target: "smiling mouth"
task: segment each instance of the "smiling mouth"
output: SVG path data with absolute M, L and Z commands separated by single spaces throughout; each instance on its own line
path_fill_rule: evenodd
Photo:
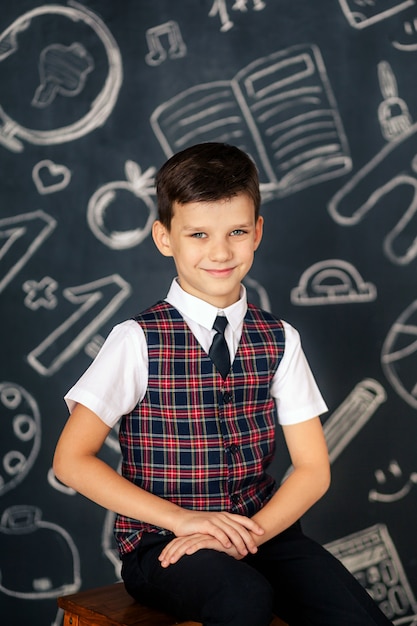
M 224 268 L 222 269 L 206 269 L 205 271 L 209 274 L 213 276 L 223 277 L 228 276 L 233 272 L 234 268 Z

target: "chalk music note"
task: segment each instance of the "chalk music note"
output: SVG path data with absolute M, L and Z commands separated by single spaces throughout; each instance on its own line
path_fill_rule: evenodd
M 167 53 L 161 40 L 163 36 L 167 36 L 169 48 L 168 49 L 168 56 L 172 59 L 184 57 L 186 55 L 187 49 L 182 37 L 178 24 L 174 21 L 169 21 L 158 26 L 151 28 L 146 31 L 146 36 L 149 52 L 145 58 L 146 64 L 155 66 L 160 64 L 167 59 Z

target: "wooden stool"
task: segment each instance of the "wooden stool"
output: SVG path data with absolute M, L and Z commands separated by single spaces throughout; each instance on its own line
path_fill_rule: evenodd
M 163 612 L 143 606 L 131 598 L 125 589 L 123 583 L 116 583 L 110 585 L 65 596 L 59 597 L 57 601 L 60 608 L 64 610 L 64 626 L 172 626 L 176 625 L 183 626 L 202 626 L 201 624 L 193 621 L 178 622 L 171 616 Z M 270 626 L 288 626 L 278 618 L 274 618 Z

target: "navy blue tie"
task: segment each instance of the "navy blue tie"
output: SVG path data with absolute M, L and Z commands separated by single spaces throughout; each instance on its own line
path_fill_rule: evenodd
M 214 336 L 212 344 L 209 351 L 209 355 L 214 364 L 224 379 L 226 378 L 230 368 L 230 356 L 227 344 L 224 335 L 225 329 L 228 322 L 226 316 L 217 316 L 213 325 L 213 328 L 217 331 Z

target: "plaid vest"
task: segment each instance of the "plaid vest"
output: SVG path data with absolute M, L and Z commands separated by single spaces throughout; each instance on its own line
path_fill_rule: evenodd
M 186 508 L 198 510 L 227 511 L 252 517 L 270 498 L 276 489 L 275 480 L 266 473 L 275 452 L 276 405 L 270 394 L 270 385 L 284 351 L 285 339 L 282 323 L 270 314 L 250 304 L 245 316 L 241 340 L 229 376 L 223 379 L 177 310 L 166 302 L 160 302 L 135 318 L 143 329 L 147 340 L 149 357 L 149 375 L 147 392 L 132 412 L 122 418 L 119 436 L 123 459 L 122 474 L 129 480 L 146 490 Z M 121 555 L 137 547 L 143 532 L 165 533 L 169 531 L 118 514 L 115 523 L 115 535 Z

